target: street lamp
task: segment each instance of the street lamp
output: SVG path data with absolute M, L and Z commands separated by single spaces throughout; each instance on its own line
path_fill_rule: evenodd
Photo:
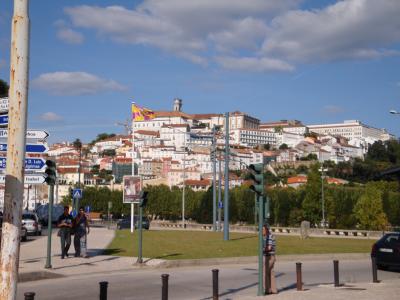
M 318 169 L 321 173 L 321 189 L 322 207 L 322 220 L 321 222 L 323 227 L 325 228 L 326 223 L 325 218 L 325 211 L 324 194 L 324 172 L 327 172 L 328 170 L 326 167 L 324 170 L 323 164 L 322 162 L 322 167 Z

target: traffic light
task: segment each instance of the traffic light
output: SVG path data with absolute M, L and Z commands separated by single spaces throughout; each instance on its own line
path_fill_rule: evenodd
M 263 175 L 264 165 L 261 163 L 257 164 L 250 164 L 248 168 L 251 173 L 250 174 L 250 179 L 254 181 L 252 185 L 250 185 L 250 189 L 254 191 L 257 195 L 258 196 L 263 196 L 264 194 L 264 184 Z
M 146 206 L 147 204 L 148 199 L 147 197 L 148 193 L 149 192 L 141 190 L 143 191 L 140 191 L 139 196 L 140 201 L 139 203 L 139 207 L 143 207 L 142 208 Z
M 56 164 L 54 161 L 50 160 L 46 160 L 46 167 L 45 174 L 47 175 L 45 179 L 45 182 L 49 185 L 55 185 L 57 177 L 56 176 Z

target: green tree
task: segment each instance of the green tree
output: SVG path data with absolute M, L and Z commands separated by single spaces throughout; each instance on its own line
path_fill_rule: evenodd
M 387 217 L 383 210 L 382 196 L 382 192 L 374 185 L 369 183 L 366 186 L 365 190 L 363 194 L 358 200 L 354 208 L 354 212 L 358 221 L 360 228 L 368 230 L 380 230 L 384 229 L 387 224 Z
M 279 148 L 281 150 L 285 150 L 289 149 L 288 145 L 284 143 L 280 145 Z
M 305 189 L 305 197 L 302 206 L 305 219 L 311 222 L 311 224 L 318 224 L 321 219 L 321 199 L 322 201 L 321 192 L 321 176 L 319 172 L 319 164 L 314 164 L 311 168 L 307 178 L 307 183 Z

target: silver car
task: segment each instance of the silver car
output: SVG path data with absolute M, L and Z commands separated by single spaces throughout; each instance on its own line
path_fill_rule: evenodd
M 27 211 L 24 211 L 22 215 L 22 224 L 27 230 L 28 234 L 39 235 L 41 235 L 42 231 L 42 227 L 40 223 L 39 224 L 39 219 L 36 213 Z

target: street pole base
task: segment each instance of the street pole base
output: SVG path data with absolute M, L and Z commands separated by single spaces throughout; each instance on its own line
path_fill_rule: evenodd
M 52 267 L 51 263 L 50 265 L 46 264 L 44 268 L 49 269 L 53 268 Z
M 143 264 L 143 259 L 142 258 L 138 258 L 136 262 L 136 264 Z

